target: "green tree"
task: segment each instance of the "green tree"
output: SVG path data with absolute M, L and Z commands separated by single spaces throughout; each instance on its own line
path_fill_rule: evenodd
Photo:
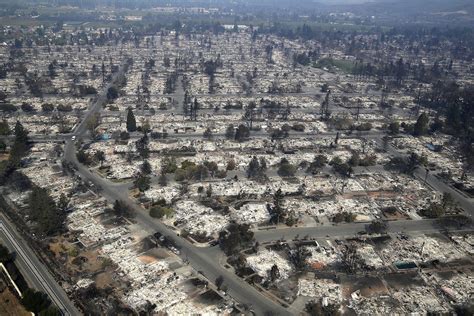
M 12 258 L 12 256 L 10 252 L 6 247 L 1 244 L 0 245 L 0 262 L 4 262 L 3 263 L 11 260 Z
M 118 98 L 119 94 L 119 92 L 117 88 L 113 86 L 111 87 L 109 87 L 107 91 L 107 95 L 106 96 L 109 101 L 112 101 Z
M 131 108 L 128 108 L 126 125 L 128 133 L 129 132 L 135 132 L 137 129 L 136 120 L 133 112 Z
M 220 290 L 224 282 L 224 280 L 223 275 L 222 277 L 221 275 L 217 277 L 215 281 L 215 284 L 218 290 Z
M 4 121 L 0 122 L 0 135 L 9 135 L 11 134 L 11 130 L 10 130 L 8 122 L 6 120 L 2 120 Z
M 149 156 L 149 150 L 148 146 L 149 140 L 147 135 L 144 135 L 144 136 L 137 140 L 135 143 L 137 151 L 142 159 L 147 159 Z
M 272 206 L 268 204 L 267 207 L 268 210 L 271 218 L 270 219 L 270 223 L 275 224 L 279 224 L 284 221 L 287 217 L 287 211 L 283 206 L 283 195 L 281 189 L 278 189 L 273 196 L 273 206 Z
M 63 227 L 64 220 L 65 218 L 65 214 L 59 210 L 53 199 L 51 197 L 46 189 L 37 187 L 34 187 L 29 197 L 28 201 L 31 218 L 36 221 L 38 225 L 38 229 L 42 232 L 47 235 L 52 235 L 58 233 Z
M 61 212 L 66 213 L 69 207 L 70 199 L 63 193 L 61 193 L 59 200 L 57 204 L 58 208 Z
M 87 165 L 90 163 L 90 158 L 88 154 L 82 149 L 77 152 L 76 156 L 79 163 Z
M 203 137 L 208 140 L 212 139 L 213 136 L 212 131 L 210 128 L 206 128 L 206 129 L 203 134 Z
M 413 134 L 415 136 L 422 136 L 427 134 L 429 127 L 429 118 L 427 114 L 426 113 L 422 113 L 418 118 L 416 124 L 415 122 Z
M 290 259 L 293 264 L 300 270 L 304 268 L 306 265 L 306 259 L 310 257 L 311 256 L 311 252 L 305 247 L 301 246 L 297 246 L 296 249 L 290 252 Z
M 233 124 L 230 124 L 226 129 L 225 135 L 226 139 L 233 140 L 235 137 L 235 128 Z
M 388 228 L 388 224 L 386 221 L 380 220 L 374 220 L 369 224 L 367 225 L 366 229 L 369 234 L 373 234 L 371 233 L 377 234 L 381 234 L 386 233 Z
M 34 289 L 27 289 L 23 294 L 23 296 L 21 300 L 22 305 L 29 311 L 34 312 L 32 313 L 38 314 L 42 311 L 47 309 L 50 305 L 50 301 L 45 293 L 33 290 Z
M 54 105 L 50 103 L 45 103 L 41 105 L 43 111 L 46 112 L 52 112 L 54 109 Z
M 28 135 L 29 133 L 23 126 L 19 121 L 17 121 L 14 128 L 15 141 L 18 142 L 25 143 L 25 144 L 29 142 Z
M 219 244 L 221 248 L 225 253 L 229 255 L 234 253 L 239 250 L 252 244 L 253 244 L 254 236 L 253 232 L 250 229 L 250 225 L 246 224 L 238 224 L 232 221 L 228 226 L 226 230 L 219 233 Z
M 150 164 L 146 159 L 140 167 L 141 173 L 145 175 L 150 175 L 152 172 L 152 168 Z
M 446 210 L 450 210 L 455 207 L 456 203 L 451 193 L 445 192 L 444 191 L 441 204 L 444 209 Z
M 321 168 L 322 168 L 327 164 L 328 160 L 326 156 L 322 155 L 316 155 L 313 161 L 314 162 L 311 162 L 306 171 L 308 173 L 314 173 L 312 174 L 318 173 Z
M 150 185 L 151 181 L 149 177 L 145 175 L 141 174 L 140 174 L 136 180 L 134 181 L 134 185 L 140 192 L 144 192 L 150 188 Z
M 235 133 L 235 140 L 239 142 L 242 142 L 248 139 L 250 135 L 250 131 L 248 127 L 242 124 L 240 124 L 237 129 Z
M 271 282 L 275 282 L 279 277 L 280 279 L 280 272 L 277 265 L 275 264 L 274 264 L 269 271 L 269 278 Z
M 154 218 L 158 218 L 160 219 L 164 217 L 168 217 L 172 215 L 173 213 L 173 209 L 165 205 L 153 205 L 150 210 L 150 216 Z
M 351 158 L 349 159 L 348 164 L 353 167 L 359 166 L 360 162 L 361 161 L 360 156 L 358 152 L 354 151 L 352 154 Z
M 39 316 L 60 316 L 62 315 L 59 309 L 56 307 L 52 305 L 49 306 L 49 307 L 43 310 L 39 313 Z
M 266 164 L 264 160 L 260 160 L 255 156 L 254 155 L 249 163 L 247 170 L 247 177 L 251 179 L 261 179 L 265 178 Z
M 87 119 L 86 124 L 86 126 L 89 132 L 92 139 L 95 139 L 97 136 L 97 132 L 96 130 L 97 128 L 100 124 L 100 113 L 94 113 Z
M 295 166 L 289 163 L 289 161 L 285 158 L 283 158 L 280 163 L 277 171 L 278 175 L 282 177 L 292 177 L 295 175 L 296 171 L 297 170 Z
M 445 209 L 442 204 L 438 203 L 431 203 L 428 208 L 425 209 L 421 211 L 421 214 L 429 218 L 437 218 L 442 217 L 445 213 Z
M 128 217 L 132 215 L 132 211 L 129 207 L 125 202 L 120 200 L 116 200 L 114 203 L 113 208 L 114 213 L 119 217 Z
M 94 156 L 95 160 L 99 162 L 102 167 L 104 160 L 105 162 L 105 153 L 101 150 L 99 150 L 95 152 Z
M 158 184 L 159 182 L 160 186 L 165 187 L 167 186 L 168 182 L 166 174 L 163 172 L 162 171 L 158 179 Z
M 393 122 L 388 125 L 388 132 L 393 135 L 398 135 L 396 134 L 400 133 L 400 123 L 396 122 Z

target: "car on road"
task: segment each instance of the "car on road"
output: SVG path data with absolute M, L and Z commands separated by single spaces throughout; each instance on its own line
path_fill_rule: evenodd
M 75 135 L 71 137 L 71 140 L 74 141 L 76 140 L 76 136 Z

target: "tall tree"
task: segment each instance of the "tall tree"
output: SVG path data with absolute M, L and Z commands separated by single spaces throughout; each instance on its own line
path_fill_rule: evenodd
M 0 135 L 10 135 L 11 133 L 11 131 L 8 122 L 6 120 L 2 120 L 4 121 L 0 122 Z
M 29 204 L 30 214 L 33 219 L 38 223 L 38 228 L 44 233 L 48 235 L 52 235 L 57 233 L 62 227 L 65 218 L 65 214 L 60 211 L 46 189 L 37 187 L 34 187 L 32 192 L 29 197 Z
M 137 129 L 136 121 L 135 116 L 131 108 L 128 108 L 126 125 L 128 133 L 129 132 L 135 132 Z
M 104 151 L 100 150 L 98 150 L 94 155 L 94 157 L 100 164 L 102 167 L 104 160 L 105 162 L 105 155 Z
M 19 121 L 17 121 L 14 128 L 15 141 L 26 143 L 28 142 L 28 132 Z
M 422 113 L 418 118 L 417 121 L 414 126 L 414 130 L 413 132 L 414 136 L 422 136 L 427 134 L 429 126 L 429 118 L 427 114 L 426 113 Z
M 152 168 L 150 164 L 146 159 L 140 167 L 141 172 L 146 175 L 150 175 L 152 172 Z
M 235 135 L 235 128 L 233 124 L 231 124 L 226 128 L 225 137 L 230 140 L 234 139 Z

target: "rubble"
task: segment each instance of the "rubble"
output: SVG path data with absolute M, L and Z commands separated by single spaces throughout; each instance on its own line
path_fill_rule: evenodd
M 280 275 L 279 279 L 282 280 L 287 279 L 290 273 L 293 269 L 288 261 L 272 250 L 265 250 L 260 250 L 257 254 L 248 256 L 246 259 L 248 266 L 264 279 L 268 279 L 269 276 L 268 273 L 271 269 L 273 265 L 277 265 Z

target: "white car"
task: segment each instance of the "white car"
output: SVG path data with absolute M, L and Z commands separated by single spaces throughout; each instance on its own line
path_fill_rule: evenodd
M 73 141 L 77 140 L 76 139 L 76 136 L 72 136 L 71 139 Z

